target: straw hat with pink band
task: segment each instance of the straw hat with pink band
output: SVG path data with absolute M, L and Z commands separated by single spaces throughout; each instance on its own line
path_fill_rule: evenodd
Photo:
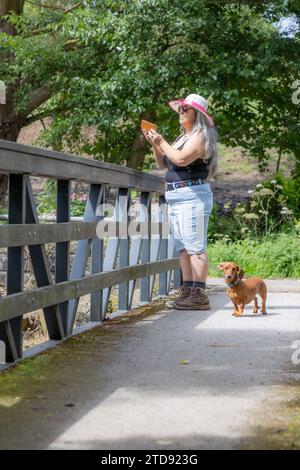
M 189 94 L 185 99 L 181 98 L 172 100 L 168 102 L 169 106 L 175 111 L 179 114 L 179 109 L 178 111 L 179 106 L 186 105 L 193 107 L 198 110 L 203 114 L 206 116 L 211 127 L 215 126 L 214 125 L 214 122 L 213 117 L 208 114 L 207 111 L 208 105 L 208 101 L 204 98 L 201 96 L 197 94 Z

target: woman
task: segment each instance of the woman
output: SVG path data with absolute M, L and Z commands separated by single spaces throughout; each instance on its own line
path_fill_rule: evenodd
M 168 204 L 168 217 L 175 240 L 175 247 L 179 252 L 183 283 L 178 296 L 174 301 L 167 302 L 166 307 L 185 310 L 210 310 L 209 300 L 205 290 L 208 271 L 208 257 L 206 251 L 208 222 L 213 206 L 213 194 L 208 181 L 213 178 L 217 170 L 217 135 L 212 117 L 207 114 L 208 102 L 198 94 L 191 94 L 185 99 L 172 100 L 168 103 L 179 115 L 180 129 L 182 133 L 171 146 L 156 130 L 142 131 L 146 139 L 152 146 L 153 152 L 159 169 L 167 168 L 166 178 L 167 186 L 165 197 Z

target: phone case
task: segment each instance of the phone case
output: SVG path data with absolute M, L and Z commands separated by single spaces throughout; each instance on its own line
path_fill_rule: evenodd
M 145 120 L 142 120 L 141 123 L 141 128 L 145 130 L 146 130 L 150 131 L 148 130 L 154 129 L 156 131 L 157 126 L 156 125 L 156 124 L 150 122 Z

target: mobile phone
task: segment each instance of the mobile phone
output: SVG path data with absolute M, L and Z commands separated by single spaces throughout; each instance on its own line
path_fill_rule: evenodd
M 154 129 L 156 132 L 157 127 L 156 124 L 150 122 L 145 120 L 142 120 L 141 123 L 141 128 L 144 130 L 148 130 L 148 131 L 152 129 Z

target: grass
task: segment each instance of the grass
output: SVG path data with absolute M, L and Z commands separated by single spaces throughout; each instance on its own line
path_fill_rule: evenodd
M 219 174 L 224 175 L 228 174 L 235 176 L 239 179 L 239 176 L 246 177 L 253 177 L 255 182 L 258 176 L 265 176 L 266 178 L 270 175 L 275 173 L 278 156 L 276 148 L 269 152 L 269 159 L 265 170 L 261 175 L 258 166 L 258 162 L 256 158 L 252 157 L 246 153 L 244 154 L 241 148 L 237 147 L 228 147 L 222 144 L 219 144 Z M 286 176 L 290 175 L 291 171 L 294 167 L 294 158 L 288 155 L 282 155 L 280 168 Z
M 259 276 L 270 279 L 275 278 L 300 278 L 300 237 L 293 233 L 279 233 L 271 236 L 260 241 L 247 239 L 230 243 L 222 241 L 217 241 L 213 244 L 208 244 L 207 250 L 210 264 L 209 275 L 220 277 L 222 274 L 218 271 L 216 267 L 220 262 L 227 261 L 233 261 L 242 267 L 245 272 L 245 277 L 252 276 Z
M 220 154 L 219 163 L 219 173 L 222 174 L 230 173 L 231 174 L 235 174 L 237 170 L 240 172 L 247 174 L 252 173 L 258 173 L 258 166 L 256 161 L 248 156 L 243 158 L 242 154 L 241 149 L 237 148 L 231 148 L 224 145 L 220 143 L 219 150 L 219 156 Z

